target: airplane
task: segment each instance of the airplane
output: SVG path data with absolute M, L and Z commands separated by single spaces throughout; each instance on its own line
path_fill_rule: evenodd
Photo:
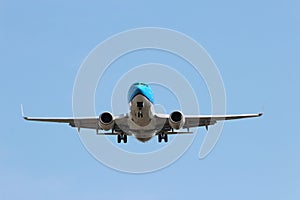
M 77 127 L 78 131 L 82 128 L 92 129 L 96 130 L 96 134 L 103 135 L 113 135 L 117 136 L 117 143 L 127 143 L 127 136 L 134 136 L 138 141 L 143 142 L 149 141 L 151 139 L 156 135 L 158 138 L 158 142 L 168 142 L 168 134 L 181 134 L 192 133 L 188 129 L 203 126 L 208 130 L 208 126 L 213 125 L 218 121 L 225 120 L 232 120 L 237 119 L 258 117 L 262 116 L 262 113 L 252 114 L 222 115 L 185 115 L 180 111 L 174 111 L 170 114 L 165 114 L 155 113 L 154 108 L 154 98 L 152 89 L 148 84 L 141 82 L 137 82 L 132 84 L 128 92 L 129 113 L 115 116 L 109 112 L 102 112 L 99 117 L 67 118 L 40 118 L 24 116 L 23 108 L 21 108 L 23 117 L 25 120 L 47 122 L 67 123 L 72 127 Z M 188 131 L 179 131 L 185 129 Z M 100 129 L 102 133 L 98 133 Z

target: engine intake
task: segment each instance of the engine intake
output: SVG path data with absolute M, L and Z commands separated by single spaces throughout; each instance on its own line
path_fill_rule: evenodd
M 99 117 L 99 125 L 102 129 L 107 131 L 108 130 L 112 129 L 114 125 L 114 121 L 113 116 L 111 113 L 107 112 L 103 112 Z
M 175 111 L 171 113 L 169 119 L 169 123 L 171 127 L 172 128 L 177 130 L 182 128 L 185 122 L 185 119 L 183 114 L 179 111 Z

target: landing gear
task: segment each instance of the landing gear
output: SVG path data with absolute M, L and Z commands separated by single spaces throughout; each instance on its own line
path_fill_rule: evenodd
M 138 118 L 143 118 L 143 114 L 142 111 L 138 111 Z
M 142 102 L 137 102 L 137 106 L 138 110 L 139 110 L 137 114 L 138 114 L 138 118 L 143 118 L 142 108 L 144 107 L 144 102 L 140 101 Z
M 168 141 L 168 135 L 165 133 L 160 133 L 162 134 L 158 134 L 158 141 L 160 144 L 162 140 L 164 140 L 166 144 Z
M 127 135 L 123 134 L 119 134 L 118 136 L 117 134 L 117 142 L 120 143 L 121 143 L 122 139 L 124 143 L 127 143 Z

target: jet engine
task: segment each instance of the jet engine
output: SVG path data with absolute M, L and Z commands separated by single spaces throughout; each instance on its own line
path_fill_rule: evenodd
M 114 125 L 113 115 L 111 113 L 107 112 L 103 112 L 99 117 L 99 125 L 102 129 L 106 131 L 112 129 Z
M 171 113 L 169 119 L 169 123 L 171 127 L 172 128 L 177 130 L 182 128 L 185 122 L 185 119 L 183 114 L 179 111 L 175 111 Z

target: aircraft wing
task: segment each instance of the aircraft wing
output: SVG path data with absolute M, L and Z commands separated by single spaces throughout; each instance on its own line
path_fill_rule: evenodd
M 75 118 L 50 118 L 28 117 L 24 116 L 23 118 L 26 120 L 31 121 L 50 122 L 62 123 L 66 123 L 68 124 L 72 127 L 77 127 L 79 131 L 81 129 L 79 128 L 84 128 L 98 130 L 102 130 L 100 126 L 99 125 L 99 117 L 95 117 Z M 124 128 L 128 127 L 127 120 L 128 119 L 127 115 L 124 115 L 120 116 L 116 116 L 114 120 L 115 121 L 114 128 L 114 132 L 109 132 L 111 133 L 105 132 L 102 134 L 107 135 L 117 135 L 121 132 L 123 132 L 124 131 L 120 129 L 118 125 L 121 125 L 123 129 Z M 130 135 L 132 135 L 126 132 L 125 134 Z M 101 134 L 99 133 L 97 132 L 97 134 Z
M 255 114 L 246 114 L 226 115 L 184 115 L 185 119 L 185 122 L 182 128 L 191 128 L 205 126 L 207 130 L 209 125 L 213 125 L 218 122 L 216 121 L 230 120 L 248 118 L 258 117 L 262 116 L 262 113 L 259 113 Z M 168 131 L 172 130 L 172 128 L 169 123 L 169 115 L 165 114 L 157 114 L 156 116 L 159 121 L 164 122 L 163 131 Z M 191 133 L 189 132 L 177 132 L 171 131 L 173 132 L 167 132 L 168 134 L 172 134 Z
M 64 123 L 68 124 L 72 127 L 77 127 L 79 131 L 81 129 L 79 128 L 84 128 L 98 130 L 102 130 L 100 126 L 99 125 L 99 117 L 93 117 L 73 118 L 54 118 L 34 117 L 28 117 L 23 115 L 24 120 L 32 121 L 47 122 Z M 124 132 L 119 128 L 119 124 L 120 125 L 124 128 L 128 127 L 127 121 L 129 117 L 125 114 L 126 115 L 115 116 L 114 119 L 115 123 L 114 124 L 114 132 L 108 133 L 109 132 L 102 133 L 105 135 L 117 135 L 121 132 Z M 125 133 L 126 134 L 130 135 L 131 134 Z
M 98 123 L 99 118 L 97 117 L 78 118 L 44 118 L 28 117 L 24 116 L 23 118 L 26 120 L 31 121 L 50 122 L 62 123 L 66 123 L 73 127 L 87 128 L 92 129 L 100 129 Z
M 259 114 L 246 114 L 228 115 L 201 115 L 197 116 L 189 115 L 185 116 L 185 123 L 183 127 L 184 128 L 191 128 L 195 127 L 212 125 L 216 123 L 217 121 L 230 120 L 248 118 L 250 118 L 262 116 L 262 113 L 257 113 Z

